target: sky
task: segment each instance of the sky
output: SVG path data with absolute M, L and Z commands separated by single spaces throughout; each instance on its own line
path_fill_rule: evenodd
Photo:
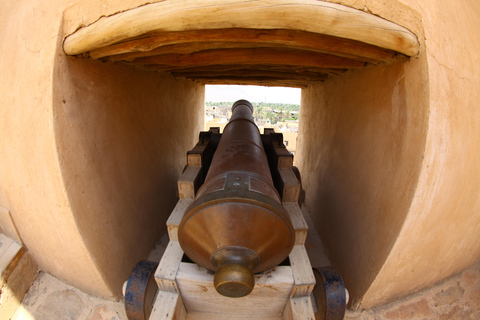
M 206 85 L 206 93 L 205 102 L 234 102 L 240 99 L 245 99 L 253 103 L 256 102 L 281 103 L 294 104 L 300 104 L 301 89 L 299 88 L 276 87 L 254 86 L 228 85 Z

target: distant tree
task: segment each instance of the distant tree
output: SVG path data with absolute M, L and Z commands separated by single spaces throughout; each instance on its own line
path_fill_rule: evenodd
M 260 102 L 258 103 L 252 103 L 254 107 L 254 118 L 256 121 L 260 120 L 269 119 L 272 124 L 276 124 L 278 122 L 282 122 L 286 120 L 298 120 L 298 112 L 292 115 L 291 112 L 300 110 L 300 105 L 294 104 L 276 103 L 272 103 Z M 235 102 L 206 102 L 206 106 L 231 106 Z M 278 112 L 267 111 L 264 109 L 269 108 Z

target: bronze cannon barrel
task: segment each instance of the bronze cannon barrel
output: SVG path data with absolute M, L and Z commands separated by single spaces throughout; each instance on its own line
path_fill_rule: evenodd
M 249 294 L 254 286 L 254 273 L 265 271 L 279 264 L 287 258 L 294 244 L 294 231 L 289 217 L 282 205 L 280 197 L 274 185 L 259 131 L 253 120 L 253 107 L 247 100 L 239 100 L 232 105 L 232 116 L 223 133 L 214 155 L 204 183 L 198 191 L 192 204 L 188 207 L 179 227 L 178 236 L 180 244 L 186 255 L 193 261 L 215 272 L 214 282 L 216 290 L 223 295 L 231 297 L 240 297 Z

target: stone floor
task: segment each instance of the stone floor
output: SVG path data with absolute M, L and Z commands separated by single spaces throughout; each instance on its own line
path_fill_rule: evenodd
M 424 290 L 416 294 L 384 306 L 368 310 L 352 311 L 347 311 L 345 320 L 413 320 L 417 319 L 436 320 L 480 320 L 480 261 L 471 267 L 433 287 Z M 26 294 L 20 307 L 12 318 L 14 320 L 127 320 L 122 300 L 116 302 L 93 297 L 69 285 L 46 273 L 40 272 Z M 308 215 L 304 215 L 311 228 L 307 240 L 317 244 L 315 251 L 310 253 L 312 265 L 327 265 L 328 261 L 327 257 L 322 258 L 323 249 L 318 235 L 311 226 L 311 222 Z M 152 251 L 148 259 L 152 261 L 160 261 L 169 240 L 166 233 Z
M 100 299 L 89 295 L 75 288 L 64 283 L 51 275 L 41 272 L 30 288 L 20 307 L 11 320 L 78 320 L 82 319 L 95 320 L 127 320 L 122 302 L 116 302 Z
M 435 286 L 424 290 L 414 295 L 387 305 L 369 310 L 357 311 L 349 311 L 344 320 L 413 320 L 417 319 L 434 320 L 480 320 L 480 262 L 479 262 L 459 274 L 455 275 Z
M 111 301 L 91 296 L 74 287 L 68 285 L 49 274 L 40 271 L 38 276 L 29 289 L 20 307 L 14 315 L 11 320 L 127 320 L 123 301 Z M 159 262 L 163 254 L 168 243 L 168 236 L 165 234 L 149 255 L 148 260 Z
M 369 310 L 357 311 L 348 311 L 345 317 L 346 320 L 389 320 L 395 319 L 404 320 L 410 319 L 469 320 L 480 319 L 480 262 L 460 273 L 450 278 L 438 285 L 420 292 L 407 298 L 382 307 Z M 46 273 L 40 273 L 27 293 L 21 307 L 17 311 L 12 320 L 97 320 L 126 320 L 123 301 L 115 302 L 93 297 L 77 289 L 66 284 Z M 152 258 L 156 259 L 162 254 L 157 250 Z

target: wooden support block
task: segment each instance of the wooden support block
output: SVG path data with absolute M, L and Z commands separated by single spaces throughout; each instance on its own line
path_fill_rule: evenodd
M 279 171 L 281 178 L 283 186 L 282 202 L 298 202 L 300 194 L 301 189 L 301 185 L 298 180 L 295 174 L 291 168 L 279 168 Z
M 218 127 L 212 127 L 209 129 L 209 133 L 210 132 L 214 134 L 220 134 L 220 128 Z
M 189 153 L 187 156 L 187 160 L 188 166 L 201 167 L 202 165 L 202 154 L 193 153 Z
M 188 166 L 201 167 L 203 163 L 203 154 L 205 150 L 206 146 L 204 145 L 196 145 L 193 149 L 187 152 L 187 158 Z
M 252 292 L 248 295 L 242 298 L 234 299 L 220 295 L 216 292 L 213 282 L 214 275 L 206 269 L 195 264 L 189 263 L 181 263 L 177 275 L 177 279 L 178 287 L 188 313 L 200 312 L 220 314 L 228 319 L 228 315 L 241 316 L 245 319 L 252 317 L 280 317 L 289 299 L 293 284 L 291 267 L 287 266 L 278 266 L 264 273 L 255 275 L 255 286 Z
M 278 167 L 279 169 L 288 168 L 292 168 L 293 164 L 293 155 L 283 146 L 281 147 L 276 147 L 274 148 L 276 156 L 278 157 Z
M 291 298 L 288 303 L 285 309 L 282 320 L 315 320 L 315 315 L 313 309 L 312 302 L 310 296 L 305 297 L 299 297 Z
M 187 314 L 186 320 L 283 320 L 282 316 L 265 316 L 245 315 L 226 315 L 215 313 L 207 313 L 193 312 Z
M 283 156 L 278 158 L 278 168 L 292 168 L 293 166 L 293 157 L 289 156 Z
M 15 312 L 21 305 L 21 303 L 28 289 L 31 287 L 32 283 L 38 274 L 38 268 L 32 256 L 28 252 L 24 252 L 19 258 L 13 269 L 10 273 L 6 282 L 0 289 L 0 319 L 10 319 L 14 316 Z M 29 315 L 28 319 L 33 319 Z
M 316 282 L 307 252 L 303 245 L 295 245 L 291 252 L 289 256 L 291 266 L 294 280 L 294 285 L 292 290 L 291 297 L 310 296 L 311 292 L 312 292 Z
M 167 231 L 168 229 L 169 239 L 172 241 L 178 241 L 178 228 L 187 208 L 193 201 L 192 199 L 180 199 L 169 217 L 166 224 L 167 224 Z
M 159 291 L 155 301 L 153 309 L 151 315 L 149 319 L 156 320 L 186 320 L 186 310 L 183 304 L 181 296 L 177 293 Z
M 294 202 L 283 202 L 283 206 L 287 211 L 290 217 L 293 227 L 295 231 L 295 245 L 304 245 L 306 240 L 308 231 L 308 227 L 298 203 Z
M 18 262 L 25 252 L 25 250 L 23 246 L 5 235 L 0 233 L 0 287 L 4 285 L 10 275 L 15 267 L 17 266 Z
M 157 268 L 154 276 L 160 291 L 164 291 L 169 292 L 178 293 L 178 288 L 176 280 L 177 273 L 184 253 L 178 241 L 170 241 L 160 262 Z
M 180 199 L 194 199 L 197 188 L 198 189 L 200 182 L 200 177 L 199 172 L 200 174 L 201 167 L 193 166 L 188 166 L 178 181 L 178 187 L 179 195 Z

